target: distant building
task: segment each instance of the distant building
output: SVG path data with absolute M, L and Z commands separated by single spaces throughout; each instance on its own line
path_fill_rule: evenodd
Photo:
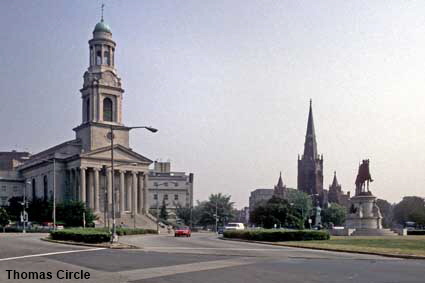
M 257 189 L 251 192 L 249 199 L 249 212 L 252 212 L 259 203 L 269 201 L 267 200 L 271 199 L 274 194 L 274 189 L 270 189 L 260 188 L 261 189 Z
M 283 183 L 281 171 L 280 174 L 277 185 L 274 188 L 274 195 L 278 197 L 283 199 L 287 199 L 288 197 L 288 189 L 287 189 L 285 184 Z
M 23 196 L 24 188 L 24 179 L 20 176 L 16 170 L 16 166 L 17 167 L 27 160 L 31 155 L 27 152 L 22 152 L 13 151 L 9 152 L 0 152 L 0 206 L 9 206 L 9 199 L 13 197 L 19 197 Z
M 318 203 L 322 206 L 326 201 L 326 197 L 323 188 L 323 155 L 320 156 L 317 152 L 317 145 L 313 117 L 311 99 L 310 104 L 306 134 L 304 148 L 304 152 L 301 158 L 298 156 L 298 190 L 305 192 L 312 197 L 314 202 Z
M 332 184 L 329 186 L 328 197 L 328 202 L 331 203 L 336 203 L 340 205 L 344 206 L 348 208 L 349 206 L 350 192 L 346 192 L 348 193 L 346 195 L 342 190 L 341 185 L 339 184 L 336 176 L 336 172 L 334 172 L 334 176 Z
M 164 200 L 166 205 L 167 210 L 170 220 L 176 220 L 176 210 L 178 207 L 187 208 L 191 208 L 193 205 L 193 191 L 194 175 L 193 173 L 187 174 L 184 172 L 171 172 L 171 162 L 160 162 L 154 161 L 154 169 L 149 171 L 147 182 L 148 194 L 148 205 L 151 211 L 156 213 L 156 209 L 161 207 Z

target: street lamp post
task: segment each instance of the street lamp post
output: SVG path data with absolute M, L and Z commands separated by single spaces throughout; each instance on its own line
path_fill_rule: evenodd
M 26 222 L 28 219 L 26 211 L 27 202 L 26 197 L 26 185 L 28 184 L 32 184 L 31 182 L 27 181 L 24 186 L 23 201 L 22 203 L 23 207 L 22 217 L 23 223 L 23 228 L 22 233 L 26 233 Z
M 115 201 L 114 174 L 114 141 L 113 143 L 114 137 L 114 128 L 123 128 L 112 125 L 110 125 L 110 134 L 109 132 L 111 143 L 111 168 L 112 174 L 111 178 L 112 196 L 112 229 L 111 242 L 116 242 L 118 241 L 118 237 L 116 231 L 115 207 Z M 124 128 L 129 130 L 133 129 L 142 128 L 146 129 L 154 133 L 158 131 L 157 129 L 152 127 L 146 126 L 138 126 L 134 127 L 124 127 Z

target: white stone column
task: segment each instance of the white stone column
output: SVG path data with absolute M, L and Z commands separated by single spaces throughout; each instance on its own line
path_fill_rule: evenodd
M 128 211 L 131 211 L 132 200 L 132 196 L 130 179 L 131 176 L 129 174 L 125 174 L 126 190 L 126 206 Z
M 149 202 L 148 204 L 149 197 L 147 183 L 147 179 L 148 177 L 147 172 L 144 172 L 143 175 L 143 213 L 146 214 L 148 213 L 149 209 Z
M 99 175 L 99 168 L 93 168 L 94 172 L 94 211 L 96 212 L 100 211 L 99 200 L 100 191 L 99 186 L 100 182 Z
M 136 171 L 132 171 L 132 212 L 135 214 L 137 214 L 137 200 L 138 202 L 137 189 L 138 185 L 137 184 L 137 173 Z
M 107 169 L 107 189 L 108 209 L 110 209 L 112 204 L 112 171 L 111 169 Z
M 120 187 L 119 198 L 120 204 L 119 209 L 121 213 L 125 211 L 125 171 L 120 170 Z
M 144 185 L 145 187 L 144 178 L 144 174 L 141 172 L 139 172 L 138 179 L 138 195 L 139 199 L 138 206 L 138 212 L 141 213 L 145 213 L 144 208 L 144 196 L 145 198 L 144 191 Z
M 88 170 L 88 202 L 89 208 L 93 209 L 94 211 L 94 173 L 92 170 Z
M 82 167 L 80 169 L 80 201 L 84 203 L 86 206 L 86 168 Z

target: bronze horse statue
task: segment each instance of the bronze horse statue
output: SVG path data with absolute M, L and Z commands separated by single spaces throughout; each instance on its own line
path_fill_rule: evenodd
M 365 160 L 363 160 L 361 164 L 359 166 L 358 174 L 355 182 L 356 186 L 356 195 L 367 194 L 371 194 L 370 190 L 369 189 L 369 182 L 373 182 L 369 169 L 369 159 Z

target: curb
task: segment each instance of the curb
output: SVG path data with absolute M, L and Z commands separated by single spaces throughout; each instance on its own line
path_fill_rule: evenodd
M 48 238 L 40 238 L 40 240 L 48 242 L 55 243 L 71 245 L 80 246 L 95 247 L 99 248 L 116 249 L 141 249 L 143 248 L 131 245 L 119 243 L 118 245 L 114 244 L 107 243 L 103 244 L 92 244 L 79 242 L 67 241 L 55 240 Z
M 284 247 L 296 248 L 305 249 L 317 250 L 328 251 L 359 254 L 374 255 L 376 255 L 386 257 L 395 258 L 412 259 L 416 259 L 425 260 L 425 256 L 410 255 L 396 254 L 389 254 L 376 252 L 372 252 L 356 251 L 350 250 L 334 249 L 330 248 L 310 247 L 295 246 L 269 242 L 256 241 L 241 239 L 233 239 L 219 238 L 220 240 L 233 241 L 242 242 L 253 243 L 269 245 Z

